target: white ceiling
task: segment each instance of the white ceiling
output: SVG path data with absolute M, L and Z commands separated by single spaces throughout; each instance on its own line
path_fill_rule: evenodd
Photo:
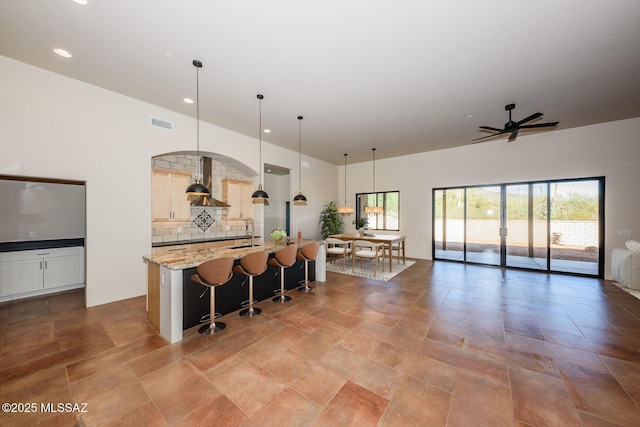
M 302 115 L 302 153 L 340 165 L 347 151 L 349 163 L 371 160 L 371 147 L 375 147 L 377 159 L 470 144 L 471 140 L 485 135 L 477 130 L 480 125 L 502 128 L 507 119 L 506 104 L 516 103 L 513 118 L 517 121 L 535 112 L 545 113 L 542 121 L 559 121 L 562 129 L 640 116 L 640 0 L 545 0 L 524 2 L 509 0 L 410 1 L 348 0 L 303 1 L 299 0 L 89 0 L 85 7 L 68 0 L 2 0 L 0 7 L 0 54 L 194 117 L 196 107 L 182 102 L 184 97 L 196 98 L 194 58 L 204 63 L 200 73 L 200 119 L 258 138 L 258 93 L 264 94 L 262 126 L 272 129 L 262 140 L 298 151 L 298 115 Z M 74 55 L 65 60 L 51 51 L 60 46 Z M 527 144 L 526 132 L 521 132 L 514 143 Z

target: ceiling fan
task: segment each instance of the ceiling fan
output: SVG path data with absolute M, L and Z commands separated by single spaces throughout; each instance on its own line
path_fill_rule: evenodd
M 542 117 L 543 113 L 535 113 L 518 122 L 513 122 L 511 115 L 511 111 L 515 108 L 515 104 L 509 104 L 505 106 L 505 110 L 509 112 L 509 121 L 504 125 L 504 129 L 502 129 L 486 126 L 480 126 L 479 129 L 497 132 L 491 135 L 471 140 L 475 142 L 494 137 L 506 133 L 510 133 L 508 140 L 508 142 L 515 140 L 520 129 L 527 129 L 551 127 L 557 126 L 559 122 L 554 122 L 525 125 L 525 124 L 535 119 Z

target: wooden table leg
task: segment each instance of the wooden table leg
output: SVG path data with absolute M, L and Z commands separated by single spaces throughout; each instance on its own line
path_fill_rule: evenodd
M 388 244 L 389 262 L 389 271 L 391 274 L 392 270 L 392 262 L 393 258 L 392 253 L 392 242 L 389 242 Z

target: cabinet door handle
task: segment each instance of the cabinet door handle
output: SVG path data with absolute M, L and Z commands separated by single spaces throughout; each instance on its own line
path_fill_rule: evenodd
M 45 259 L 45 269 L 49 268 L 47 266 L 47 262 Z
M 44 269 L 43 268 L 43 263 L 44 262 L 40 261 L 40 270 Z

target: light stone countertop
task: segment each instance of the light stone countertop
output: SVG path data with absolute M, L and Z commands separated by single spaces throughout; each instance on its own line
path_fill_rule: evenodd
M 277 245 L 272 241 L 256 246 L 236 249 L 220 248 L 196 249 L 172 252 L 167 254 L 159 255 L 147 255 L 142 257 L 144 261 L 164 266 L 172 270 L 181 270 L 196 267 L 203 262 L 213 259 L 231 256 L 238 259 L 249 253 L 267 250 L 273 253 L 285 246 Z M 312 241 L 303 239 L 301 243 L 302 246 Z

